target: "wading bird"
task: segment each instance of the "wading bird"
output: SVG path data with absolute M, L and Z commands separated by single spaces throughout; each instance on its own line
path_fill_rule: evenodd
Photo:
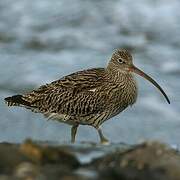
M 134 66 L 132 56 L 127 50 L 121 49 L 117 49 L 113 54 L 106 68 L 96 68 L 75 72 L 51 83 L 42 86 L 24 95 L 17 95 L 5 98 L 5 100 L 9 106 L 21 106 L 30 109 L 34 112 L 38 112 L 43 114 L 49 118 L 72 125 L 71 132 L 71 142 L 74 143 L 78 125 L 90 125 L 97 129 L 101 143 L 105 145 L 108 141 L 103 134 L 101 128 L 102 123 L 115 116 L 121 112 L 129 106 L 133 105 L 136 101 L 138 92 L 136 82 L 133 73 L 140 75 L 157 87 L 164 96 L 169 104 L 170 102 L 167 96 L 161 87 L 152 78 L 136 67 Z

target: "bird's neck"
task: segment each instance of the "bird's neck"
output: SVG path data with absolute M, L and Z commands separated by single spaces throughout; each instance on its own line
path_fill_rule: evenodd
M 123 100 L 125 104 L 130 105 L 134 104 L 137 98 L 137 86 L 136 82 L 132 73 L 119 71 L 117 70 L 110 70 L 110 72 L 107 68 L 107 73 L 106 73 L 108 78 L 110 82 L 117 85 L 119 90 L 119 102 L 121 102 L 123 95 L 124 99 Z
M 106 73 L 109 79 L 113 81 L 119 83 L 117 82 L 122 82 L 122 81 L 126 83 L 126 82 L 133 81 L 134 81 L 134 77 L 132 73 L 126 71 L 122 71 L 118 69 L 112 69 L 114 68 L 110 69 L 112 68 L 107 68 L 106 71 L 108 73 Z

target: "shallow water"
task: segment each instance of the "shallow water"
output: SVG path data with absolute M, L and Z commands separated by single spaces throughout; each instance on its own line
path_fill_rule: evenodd
M 133 107 L 128 109 L 103 125 L 104 132 L 112 142 L 120 142 L 135 143 L 147 139 L 158 139 L 170 144 L 180 144 L 180 137 L 179 133 L 180 125 L 180 85 L 179 81 L 180 73 L 180 10 L 179 12 L 180 3 L 178 0 L 166 1 L 162 0 L 146 1 L 140 0 L 133 4 L 128 0 L 117 0 L 111 2 L 107 0 L 97 1 L 67 0 L 57 1 L 41 0 L 37 1 L 19 0 L 15 1 L 11 0 L 0 0 L 0 7 L 0 112 L 1 116 L 0 123 L 0 141 L 20 142 L 29 137 L 39 140 L 51 140 L 66 143 L 70 138 L 70 130 L 69 126 L 53 121 L 46 121 L 42 115 L 33 113 L 27 110 L 16 107 L 14 108 L 8 108 L 4 103 L 4 97 L 25 92 L 75 71 L 92 67 L 101 67 L 105 66 L 112 52 L 115 48 L 122 47 L 128 48 L 132 51 L 134 58 L 134 63 L 158 81 L 170 97 L 171 105 L 168 105 L 159 92 L 150 84 L 141 78 L 137 78 L 139 85 L 139 97 L 137 102 Z M 77 141 L 98 141 L 97 133 L 93 128 L 82 126 L 78 132 Z

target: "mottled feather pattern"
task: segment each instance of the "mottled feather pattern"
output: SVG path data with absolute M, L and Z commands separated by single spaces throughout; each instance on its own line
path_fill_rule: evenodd
M 99 119 L 101 123 L 98 123 L 98 126 L 106 120 L 117 114 L 126 108 L 129 104 L 129 99 L 123 99 L 123 97 L 127 96 L 127 92 L 125 90 L 128 83 L 126 82 L 128 78 L 121 77 L 117 77 L 117 72 L 113 76 L 113 80 L 107 76 L 106 70 L 102 68 L 94 68 L 96 69 L 91 69 L 77 72 L 64 77 L 59 80 L 53 82 L 39 87 L 40 88 L 33 91 L 22 96 L 22 99 L 30 104 L 29 108 L 36 112 L 41 112 L 46 116 L 52 119 L 56 119 L 64 122 L 69 121 L 68 123 L 73 124 L 73 122 L 83 124 L 91 124 L 97 126 L 97 124 L 92 121 Z M 117 83 L 116 78 L 120 78 Z M 92 89 L 96 89 L 95 91 L 91 91 Z
M 6 98 L 5 97 L 5 101 L 11 106 L 21 106 L 30 109 L 34 112 L 39 112 L 45 115 L 47 118 L 56 120 L 72 125 L 71 132 L 71 142 L 75 142 L 75 137 L 78 125 L 91 125 L 97 129 L 102 143 L 107 143 L 107 139 L 104 137 L 100 128 L 101 124 L 112 117 L 118 114 L 130 105 L 134 104 L 137 98 L 137 87 L 136 83 L 132 74 L 128 69 L 129 66 L 132 66 L 132 56 L 125 50 L 116 50 L 113 54 L 111 59 L 108 64 L 107 68 L 96 68 L 79 71 L 69 75 L 65 76 L 60 79 L 48 84 L 40 86 L 39 88 L 32 91 L 23 95 L 18 95 Z
M 93 102 L 95 100 L 91 97 L 93 92 L 87 91 L 92 88 L 97 87 L 96 88 L 102 84 L 103 80 L 99 78 L 99 74 L 104 72 L 103 71 L 103 69 L 98 69 L 102 72 L 97 71 L 97 69 L 93 69 L 82 72 L 80 70 L 80 72 L 69 75 L 59 80 L 53 82 L 49 84 L 41 86 L 39 89 L 35 90 L 30 93 L 23 95 L 23 99 L 29 102 L 30 102 L 33 107 L 39 108 L 40 111 L 45 112 L 48 110 L 50 112 L 67 113 L 71 115 L 80 114 L 84 114 L 88 113 L 83 111 L 87 111 L 91 112 L 96 111 L 97 107 L 96 106 L 92 106 L 89 102 Z M 90 109 L 86 110 L 86 107 L 82 108 L 83 109 L 77 109 L 80 108 L 75 106 L 81 104 L 83 105 L 85 102 L 85 97 L 86 99 L 86 104 L 90 106 L 86 106 Z M 89 82 L 87 83 L 84 82 Z

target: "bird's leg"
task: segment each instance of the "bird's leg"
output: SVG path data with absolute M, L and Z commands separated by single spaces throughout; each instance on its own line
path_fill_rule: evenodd
M 98 130 L 98 132 L 100 139 L 101 144 L 106 145 L 108 145 L 109 144 L 109 140 L 106 138 L 105 137 L 102 132 L 101 128 L 96 129 Z
M 75 142 L 76 132 L 77 134 L 77 129 L 79 125 L 77 124 L 75 125 L 73 125 L 71 129 L 71 143 L 74 143 Z

